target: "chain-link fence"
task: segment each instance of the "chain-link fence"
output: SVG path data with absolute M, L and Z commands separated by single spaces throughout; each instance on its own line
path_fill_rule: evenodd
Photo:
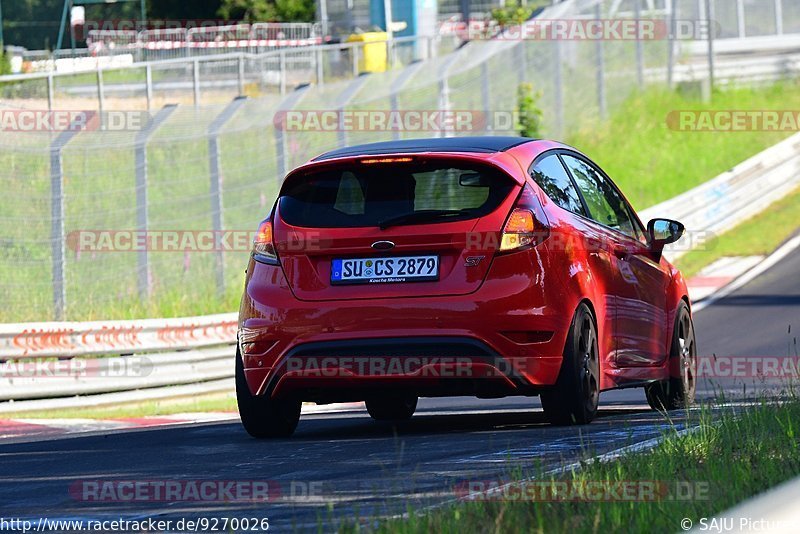
M 31 109 L 80 109 L 97 111 L 119 109 L 155 110 L 167 103 L 200 106 L 225 102 L 236 96 L 246 94 L 254 97 L 272 93 L 284 94 L 298 85 L 309 84 L 321 85 L 355 77 L 362 73 L 400 68 L 411 63 L 451 52 L 462 42 L 456 37 L 400 37 L 389 41 L 357 41 L 315 46 L 286 46 L 274 47 L 254 45 L 253 53 L 241 52 L 225 53 L 226 49 L 216 48 L 216 54 L 138 62 L 122 61 L 123 55 L 65 58 L 54 61 L 70 62 L 66 72 L 56 72 L 0 76 L 0 99 L 7 106 Z M 140 32 L 139 41 L 149 39 L 151 33 L 161 33 L 152 37 L 162 48 L 154 51 L 167 53 L 174 48 L 166 46 L 171 42 L 164 33 L 173 30 L 149 30 Z M 275 31 L 265 24 L 254 24 L 247 32 L 255 32 L 263 43 L 272 42 L 265 37 L 274 37 Z M 215 41 L 201 40 L 213 37 L 195 31 L 193 44 L 214 45 Z M 178 43 L 185 44 L 183 34 Z
M 512 30 L 499 38 L 473 41 L 451 53 L 412 62 L 402 61 L 389 71 L 353 77 L 352 55 L 320 62 L 306 56 L 224 58 L 192 65 L 192 76 L 226 85 L 268 84 L 263 78 L 276 62 L 296 65 L 296 71 L 322 69 L 321 83 L 261 92 L 257 98 L 230 98 L 246 91 L 234 91 L 219 99 L 208 97 L 211 85 L 201 85 L 196 99 L 174 106 L 173 86 L 186 78 L 185 64 L 168 64 L 126 72 L 124 104 L 112 105 L 111 72 L 103 72 L 103 85 L 91 77 L 70 83 L 52 78 L 14 81 L 15 87 L 4 86 L 5 117 L 24 117 L 23 109 L 98 109 L 71 101 L 78 87 L 88 101 L 102 101 L 105 114 L 86 128 L 34 131 L 0 131 L 0 291 L 4 298 L 0 321 L 137 317 L 209 313 L 236 308 L 253 230 L 271 207 L 284 174 L 318 153 L 344 145 L 397 138 L 476 134 L 514 134 L 519 85 L 529 82 L 540 95 L 544 135 L 557 138 L 577 128 L 588 128 L 619 105 L 642 84 L 701 83 L 708 75 L 693 66 L 706 60 L 683 55 L 668 32 L 654 39 L 594 38 L 515 38 Z M 655 21 L 656 27 L 670 26 L 669 20 L 698 21 L 696 0 L 647 3 L 587 0 L 562 2 L 543 14 L 549 21 L 579 21 L 585 27 L 619 16 Z M 465 111 L 468 128 L 408 125 L 408 116 Z M 800 12 L 783 9 L 782 30 L 800 27 Z M 133 113 L 142 98 L 150 102 L 148 121 Z M 748 14 L 756 3 L 775 5 L 775 0 L 745 0 Z M 130 111 L 116 129 L 114 110 Z M 370 121 L 399 118 L 400 128 Z M 368 120 L 364 125 L 353 119 L 360 111 Z M 297 122 L 291 125 L 287 113 L 292 111 Z M 336 123 L 325 122 L 332 112 Z

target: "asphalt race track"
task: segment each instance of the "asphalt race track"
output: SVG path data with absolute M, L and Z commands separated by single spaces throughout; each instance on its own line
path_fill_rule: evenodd
M 552 427 L 545 425 L 536 399 L 518 398 L 495 400 L 460 399 L 422 399 L 414 419 L 397 427 L 373 422 L 364 411 L 304 416 L 292 440 L 258 441 L 249 438 L 237 423 L 221 423 L 93 435 L 65 439 L 0 445 L 0 517 L 109 519 L 128 518 L 269 517 L 270 530 L 334 529 L 337 521 L 358 516 L 364 518 L 404 512 L 409 505 L 415 508 L 454 499 L 452 487 L 469 480 L 494 480 L 506 478 L 515 467 L 552 469 L 571 461 L 660 436 L 671 424 L 663 416 L 647 409 L 641 389 L 605 393 L 601 397 L 601 417 L 586 427 Z M 796 249 L 757 279 L 696 313 L 695 320 L 700 353 L 721 356 L 797 356 L 796 336 L 800 321 L 800 249 Z M 86 502 L 69 493 L 75 482 L 91 480 L 268 481 L 276 491 L 272 502 Z M 702 380 L 698 387 L 699 396 L 705 399 L 721 388 L 730 393 L 743 390 L 742 383 Z M 673 424 L 682 427 L 683 415 L 673 412 Z

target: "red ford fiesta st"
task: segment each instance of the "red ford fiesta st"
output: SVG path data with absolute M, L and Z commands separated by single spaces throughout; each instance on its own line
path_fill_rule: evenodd
M 470 395 L 485 398 L 539 395 L 547 418 L 555 424 L 588 423 L 595 417 L 600 391 L 624 387 L 644 387 L 651 407 L 669 410 L 693 402 L 695 346 L 689 299 L 682 275 L 662 255 L 663 246 L 680 238 L 684 226 L 668 219 L 654 219 L 645 227 L 618 188 L 596 164 L 575 149 L 555 142 L 512 137 L 477 137 L 404 140 L 363 145 L 327 152 L 287 174 L 271 214 L 260 224 L 247 270 L 244 295 L 240 306 L 236 382 L 239 411 L 245 430 L 255 437 L 289 436 L 296 429 L 303 400 L 322 403 L 364 400 L 371 417 L 382 421 L 411 418 L 420 396 Z

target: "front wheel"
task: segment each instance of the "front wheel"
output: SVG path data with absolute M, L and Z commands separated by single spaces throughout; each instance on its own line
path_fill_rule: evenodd
M 564 351 L 562 365 L 557 382 L 553 389 L 541 393 L 541 403 L 548 421 L 555 425 L 586 424 L 592 421 L 596 415 L 599 401 L 599 352 L 596 327 L 591 312 L 586 304 L 582 303 L 576 311 L 571 324 Z
M 295 430 L 299 420 L 301 405 L 301 400 L 273 399 L 267 396 L 252 395 L 246 381 L 242 359 L 237 350 L 235 376 L 237 403 L 242 424 L 247 432 L 254 438 L 278 438 L 291 436 Z
M 392 396 L 394 397 L 376 398 L 366 400 L 365 404 L 368 412 L 373 419 L 380 421 L 389 421 L 393 420 L 398 421 L 410 419 L 416 410 L 418 399 L 416 396 Z
M 670 376 L 667 380 L 652 383 L 645 387 L 646 397 L 649 405 L 656 410 L 672 410 L 686 407 L 694 403 L 696 386 L 695 374 L 696 366 L 696 343 L 692 319 L 687 304 L 682 301 L 677 311 L 668 364 Z

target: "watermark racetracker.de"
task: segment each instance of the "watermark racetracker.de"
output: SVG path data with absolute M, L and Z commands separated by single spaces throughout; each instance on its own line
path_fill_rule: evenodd
M 666 124 L 671 130 L 683 132 L 768 132 L 772 131 L 793 132 L 800 131 L 800 110 L 761 110 L 727 109 L 725 110 L 674 110 L 669 112 L 666 117 Z
M 91 110 L 48 110 L 26 109 L 0 109 L 0 131 L 19 133 L 51 132 L 72 132 L 95 131 L 123 132 L 128 131 L 137 132 L 146 128 L 153 118 L 147 111 L 131 110 L 120 110 L 99 112 Z
M 669 501 L 709 501 L 710 485 L 708 481 L 667 480 L 625 480 L 621 481 L 599 480 L 533 480 L 506 482 L 499 480 L 467 480 L 456 484 L 454 491 L 459 500 L 472 501 L 546 502 L 646 502 Z
M 252 230 L 180 230 L 158 229 L 147 230 L 129 229 L 84 229 L 69 231 L 66 238 L 67 249 L 77 253 L 101 253 L 150 251 L 155 252 L 249 252 L 258 231 Z M 528 238 L 535 243 L 546 242 L 549 250 L 563 250 L 571 253 L 596 252 L 611 248 L 611 238 L 582 236 L 546 231 L 529 233 Z M 316 230 L 296 230 L 288 237 L 275 243 L 277 252 L 317 252 L 323 250 L 331 244 L 325 234 Z M 499 232 L 467 232 L 452 239 L 462 239 L 465 252 L 484 251 L 499 247 L 502 237 Z M 681 240 L 670 246 L 670 250 L 710 250 L 715 233 L 704 230 L 691 230 L 686 232 Z

